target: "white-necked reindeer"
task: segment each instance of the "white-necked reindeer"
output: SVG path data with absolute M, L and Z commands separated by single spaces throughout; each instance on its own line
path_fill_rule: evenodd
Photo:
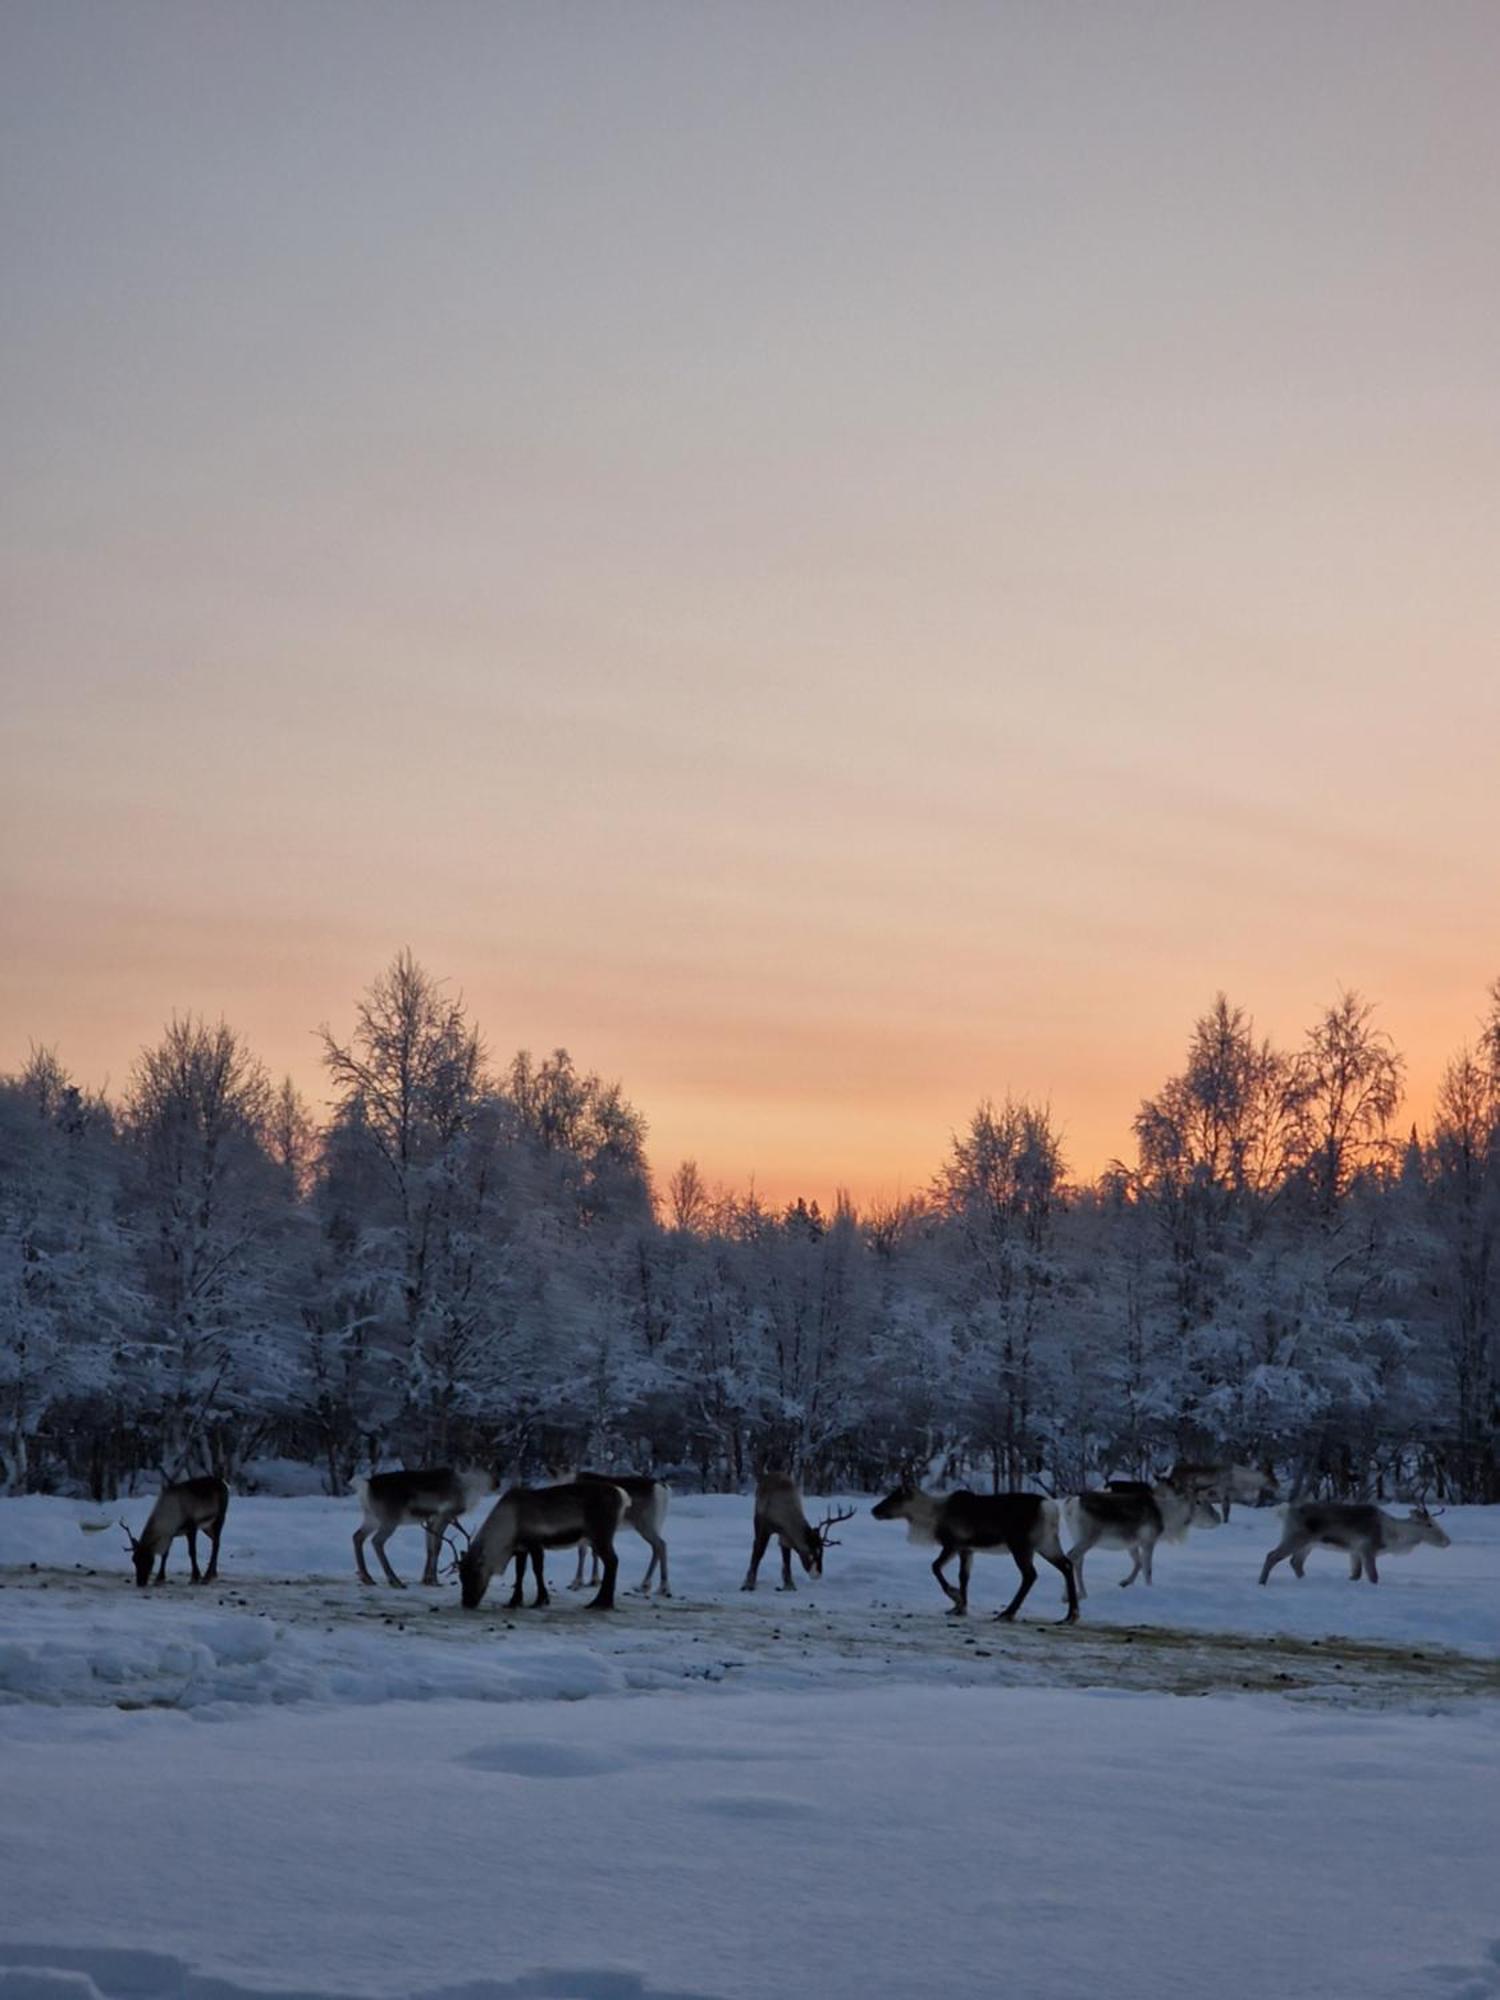
M 603 1567 L 602 1585 L 588 1608 L 613 1610 L 618 1562 L 613 1543 L 629 1509 L 629 1495 L 614 1483 L 596 1479 L 538 1488 L 513 1487 L 502 1495 L 458 1561 L 463 1605 L 470 1610 L 480 1604 L 491 1579 L 515 1559 L 518 1570 L 510 1608 L 520 1608 L 525 1559 L 531 1559 L 537 1586 L 536 1605 L 550 1602 L 544 1583 L 544 1551 L 587 1543 L 597 1552 Z
M 1194 1463 L 1179 1461 L 1167 1476 L 1171 1484 L 1189 1497 L 1215 1503 L 1221 1508 L 1223 1522 L 1229 1521 L 1233 1504 L 1255 1506 L 1274 1501 L 1279 1496 L 1275 1478 L 1254 1467 L 1230 1462 Z
M 625 1492 L 630 1503 L 624 1520 L 647 1544 L 653 1553 L 638 1593 L 649 1597 L 653 1575 L 659 1574 L 658 1596 L 670 1597 L 667 1544 L 662 1533 L 670 1501 L 670 1490 L 664 1482 L 648 1477 L 629 1475 L 619 1476 L 582 1472 L 577 1475 L 578 1482 L 612 1484 Z M 585 1587 L 585 1566 L 591 1565 L 587 1586 L 598 1587 L 602 1576 L 598 1552 L 580 1542 L 575 1577 L 568 1587 L 571 1591 Z
M 150 1583 L 153 1562 L 159 1557 L 156 1583 L 164 1582 L 169 1544 L 180 1534 L 187 1538 L 193 1584 L 216 1580 L 220 1542 L 230 1494 L 226 1483 L 217 1477 L 206 1476 L 169 1484 L 160 1492 L 139 1538 L 121 1521 L 129 1540 L 137 1585 L 143 1587 Z M 200 1574 L 197 1557 L 197 1536 L 200 1528 L 209 1536 L 210 1556 L 206 1574 Z
M 754 1506 L 754 1535 L 752 1557 L 741 1590 L 755 1591 L 759 1565 L 772 1538 L 779 1539 L 783 1577 L 779 1590 L 795 1591 L 791 1560 L 795 1552 L 809 1576 L 821 1577 L 825 1549 L 837 1545 L 828 1530 L 853 1516 L 854 1508 L 829 1512 L 816 1527 L 807 1522 L 798 1480 L 784 1473 L 767 1471 L 757 1483 Z
M 380 1473 L 354 1480 L 353 1490 L 362 1504 L 363 1520 L 353 1537 L 357 1573 L 362 1584 L 376 1584 L 364 1560 L 364 1543 L 369 1537 L 390 1587 L 405 1588 L 386 1555 L 385 1546 L 391 1535 L 404 1524 L 420 1525 L 426 1534 L 426 1555 L 422 1585 L 438 1585 L 438 1558 L 446 1531 L 495 1487 L 489 1474 L 439 1467 Z
M 1209 1502 L 1182 1491 L 1167 1479 L 1146 1487 L 1142 1484 L 1074 1496 L 1065 1503 L 1075 1541 L 1068 1554 L 1076 1574 L 1078 1597 L 1085 1598 L 1084 1558 L 1095 1545 L 1121 1549 L 1131 1553 L 1133 1567 L 1120 1585 L 1127 1588 L 1141 1574 L 1152 1585 L 1154 1550 L 1159 1540 L 1184 1541 L 1190 1528 L 1220 1526 L 1220 1517 Z
M 1348 1554 L 1350 1580 L 1358 1580 L 1362 1573 L 1372 1585 L 1379 1582 L 1376 1554 L 1405 1554 L 1424 1542 L 1440 1548 L 1450 1546 L 1450 1538 L 1425 1506 L 1416 1506 L 1405 1520 L 1389 1514 L 1371 1503 L 1297 1502 L 1285 1508 L 1281 1543 L 1266 1555 L 1259 1581 L 1264 1586 L 1274 1566 L 1287 1557 L 1296 1576 L 1302 1577 L 1307 1555 L 1314 1546 L 1332 1547 Z
M 929 1494 L 908 1482 L 874 1505 L 872 1513 L 879 1520 L 904 1519 L 908 1524 L 908 1539 L 939 1548 L 931 1570 L 950 1601 L 950 1615 L 966 1615 L 968 1586 L 974 1553 L 1009 1551 L 1021 1574 L 1021 1583 L 1010 1603 L 995 1616 L 1006 1621 L 1013 1620 L 1036 1580 L 1035 1557 L 1039 1555 L 1063 1574 L 1068 1605 L 1064 1622 L 1076 1622 L 1079 1612 L 1073 1565 L 1061 1547 L 1059 1502 L 1026 1491 L 983 1496 L 963 1488 L 945 1497 Z M 945 1569 L 956 1553 L 959 1559 L 959 1587 L 949 1583 Z

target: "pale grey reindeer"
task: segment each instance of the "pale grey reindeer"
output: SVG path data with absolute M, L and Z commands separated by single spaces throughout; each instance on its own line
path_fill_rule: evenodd
M 610 1484 L 625 1492 L 629 1502 L 624 1525 L 631 1528 L 646 1542 L 652 1553 L 644 1578 L 638 1588 L 639 1594 L 650 1596 L 653 1575 L 659 1574 L 657 1595 L 670 1598 L 667 1543 L 662 1532 L 670 1501 L 670 1490 L 664 1482 L 648 1477 L 629 1475 L 603 1475 L 584 1471 L 577 1475 L 578 1482 Z M 568 1588 L 574 1591 L 585 1587 L 585 1566 L 589 1565 L 588 1587 L 598 1587 L 602 1576 L 599 1553 L 583 1542 L 579 1544 L 576 1573 Z
M 1132 1568 L 1120 1585 L 1127 1588 L 1141 1574 L 1152 1585 L 1154 1551 L 1159 1540 L 1184 1541 L 1190 1528 L 1219 1526 L 1218 1513 L 1207 1501 L 1185 1493 L 1167 1480 L 1149 1486 L 1132 1484 L 1119 1491 L 1081 1493 L 1065 1502 L 1071 1529 L 1076 1538 L 1067 1554 L 1075 1572 L 1079 1599 L 1086 1597 L 1083 1560 L 1095 1545 L 1125 1550 L 1132 1555 Z
M 629 1511 L 629 1495 L 616 1484 L 599 1479 L 536 1488 L 512 1487 L 500 1497 L 458 1561 L 462 1601 L 467 1610 L 479 1606 L 492 1577 L 516 1560 L 516 1580 L 510 1608 L 520 1608 L 525 1559 L 532 1562 L 537 1588 L 536 1605 L 549 1603 L 544 1574 L 544 1551 L 588 1543 L 599 1555 L 603 1568 L 602 1584 L 588 1608 L 613 1611 L 618 1563 L 613 1542 Z
M 795 1552 L 809 1576 L 821 1577 L 825 1549 L 838 1545 L 830 1538 L 829 1529 L 853 1517 L 854 1508 L 829 1512 L 816 1527 L 807 1521 L 798 1480 L 782 1472 L 766 1472 L 757 1483 L 754 1506 L 754 1535 L 752 1557 L 741 1590 L 755 1591 L 759 1565 L 773 1537 L 779 1540 L 783 1575 L 779 1590 L 796 1591 L 790 1560 Z
M 1450 1547 L 1450 1538 L 1425 1506 L 1416 1506 L 1404 1521 L 1372 1504 L 1311 1501 L 1293 1503 L 1284 1510 L 1282 1540 L 1265 1558 L 1259 1580 L 1264 1585 L 1276 1564 L 1289 1557 L 1295 1576 L 1302 1577 L 1308 1552 L 1315 1546 L 1332 1547 L 1348 1554 L 1350 1580 L 1358 1581 L 1362 1573 L 1372 1585 L 1379 1582 L 1376 1554 L 1405 1554 L 1424 1542 L 1437 1547 Z
M 206 1476 L 168 1484 L 159 1494 L 139 1538 L 121 1521 L 129 1540 L 137 1586 L 144 1587 L 150 1582 L 153 1562 L 160 1557 L 155 1582 L 164 1582 L 169 1545 L 179 1534 L 187 1538 L 193 1584 L 215 1581 L 217 1577 L 220 1541 L 230 1496 L 227 1484 L 221 1478 Z M 197 1557 L 197 1536 L 200 1529 L 209 1536 L 210 1556 L 206 1573 L 200 1573 Z
M 405 1588 L 386 1555 L 386 1543 L 398 1528 L 409 1523 L 422 1526 L 426 1537 L 426 1558 L 422 1579 L 423 1586 L 438 1585 L 438 1558 L 446 1532 L 495 1487 L 487 1473 L 438 1467 L 380 1473 L 354 1480 L 353 1489 L 363 1508 L 363 1521 L 352 1538 L 359 1581 L 369 1586 L 376 1583 L 364 1560 L 364 1542 L 369 1538 L 390 1587 Z
M 1220 1506 L 1223 1521 L 1227 1523 L 1231 1517 L 1232 1505 L 1255 1506 L 1275 1501 L 1278 1497 L 1276 1479 L 1256 1468 L 1233 1462 L 1191 1463 L 1179 1461 L 1167 1476 L 1172 1484 L 1192 1498 L 1205 1500 Z

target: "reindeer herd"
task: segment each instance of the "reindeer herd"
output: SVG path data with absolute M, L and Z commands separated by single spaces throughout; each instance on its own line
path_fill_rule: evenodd
M 521 1609 L 526 1568 L 534 1572 L 534 1606 L 546 1606 L 545 1554 L 576 1547 L 579 1564 L 570 1589 L 585 1588 L 585 1566 L 592 1563 L 590 1609 L 614 1610 L 618 1569 L 616 1538 L 628 1526 L 652 1551 L 639 1592 L 671 1596 L 665 1526 L 671 1491 L 657 1478 L 584 1472 L 565 1483 L 505 1490 L 472 1537 L 460 1519 L 495 1489 L 486 1474 L 443 1467 L 380 1473 L 354 1482 L 363 1517 L 352 1539 L 359 1582 L 376 1585 L 364 1556 L 368 1541 L 390 1587 L 405 1588 L 385 1552 L 390 1537 L 403 1525 L 421 1526 L 427 1545 L 422 1584 L 436 1586 L 443 1549 L 453 1553 L 464 1608 L 478 1608 L 492 1580 L 515 1565 L 509 1608 Z M 1275 1483 L 1247 1466 L 1179 1464 L 1157 1481 L 1112 1480 L 1107 1488 L 1060 1500 L 1022 1491 L 987 1495 L 961 1490 L 939 1497 L 906 1482 L 872 1507 L 876 1520 L 905 1520 L 910 1541 L 936 1548 L 932 1571 L 955 1616 L 966 1615 L 973 1557 L 980 1553 L 1009 1553 L 1020 1575 L 1019 1588 L 997 1618 L 1014 1620 L 1036 1580 L 1039 1557 L 1064 1579 L 1067 1624 L 1080 1616 L 1085 1558 L 1096 1547 L 1123 1551 L 1132 1559 L 1121 1588 L 1142 1576 L 1150 1586 L 1157 1543 L 1183 1541 L 1191 1529 L 1220 1525 L 1234 1504 L 1260 1504 L 1277 1499 Z M 1399 1518 L 1370 1503 L 1298 1501 L 1284 1507 L 1282 1540 L 1265 1556 L 1260 1583 L 1286 1558 L 1298 1578 L 1313 1547 L 1329 1547 L 1348 1555 L 1351 1580 L 1379 1581 L 1376 1556 L 1406 1553 L 1423 1543 L 1446 1548 L 1450 1538 L 1424 1505 Z M 187 1539 L 193 1583 L 214 1582 L 230 1489 L 211 1476 L 166 1485 L 138 1538 L 126 1527 L 138 1586 L 164 1582 L 169 1545 L 179 1534 Z M 741 1589 L 755 1591 L 759 1567 L 773 1540 L 779 1544 L 783 1590 L 795 1590 L 793 1556 L 812 1577 L 821 1577 L 832 1528 L 853 1517 L 852 1506 L 809 1523 L 799 1483 L 786 1472 L 768 1471 L 759 1479 L 754 1498 L 752 1553 Z M 198 1569 L 198 1532 L 209 1538 L 207 1572 Z M 958 1584 L 947 1574 L 957 1557 Z

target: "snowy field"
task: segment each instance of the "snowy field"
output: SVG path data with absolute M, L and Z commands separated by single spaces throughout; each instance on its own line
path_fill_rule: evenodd
M 500 1589 L 473 1615 L 459 1610 L 455 1588 L 363 1589 L 352 1578 L 352 1501 L 234 1500 L 217 1585 L 191 1589 L 179 1541 L 165 1589 L 134 1589 L 116 1515 L 140 1525 L 149 1502 L 0 1501 L 0 2000 L 444 1995 L 446 2000 L 634 2000 L 1007 1995 L 1017 2000 L 1500 1998 L 1500 1510 L 1451 1510 L 1452 1547 L 1386 1560 L 1380 1587 L 1351 1584 L 1338 1556 L 1316 1552 L 1300 1585 L 1284 1565 L 1264 1590 L 1255 1581 L 1280 1517 L 1266 1509 L 1158 1552 L 1156 1588 L 1117 1589 L 1125 1558 L 1095 1551 L 1081 1626 L 1060 1627 L 1061 1581 L 1045 1567 L 1016 1627 L 989 1618 L 1014 1587 L 1008 1558 L 977 1563 L 968 1621 L 947 1618 L 924 1551 L 862 1510 L 840 1528 L 824 1581 L 779 1594 L 773 1556 L 753 1598 L 738 1591 L 750 1542 L 748 1500 L 678 1496 L 668 1523 L 675 1597 L 592 1615 L 566 1589 L 572 1559 L 552 1558 L 550 1609 L 509 1614 Z M 390 1545 L 398 1571 L 420 1575 L 422 1538 L 408 1529 Z M 648 1552 L 625 1538 L 621 1582 L 636 1582 Z

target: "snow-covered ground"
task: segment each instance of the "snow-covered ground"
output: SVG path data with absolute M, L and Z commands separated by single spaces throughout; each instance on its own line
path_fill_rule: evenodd
M 668 1526 L 675 1598 L 593 1616 L 565 1589 L 571 1558 L 551 1560 L 552 1608 L 511 1615 L 498 1587 L 479 1614 L 463 1614 L 454 1591 L 363 1589 L 352 1578 L 353 1502 L 235 1499 L 216 1587 L 191 1589 L 181 1542 L 165 1589 L 135 1590 L 115 1516 L 140 1523 L 148 1502 L 0 1501 L 0 1998 L 294 1995 L 578 1996 L 578 2000 L 1008 1994 L 1016 1999 L 1500 1997 L 1500 1510 L 1451 1510 L 1452 1547 L 1387 1561 L 1379 1588 L 1352 1584 L 1332 1553 L 1255 1583 L 1279 1517 L 1256 1511 L 1158 1554 L 1156 1588 L 1116 1589 L 1125 1558 L 1096 1550 L 1082 1626 L 1060 1628 L 1061 1581 L 1045 1568 L 1016 1628 L 988 1618 L 1014 1587 L 1008 1559 L 977 1564 L 970 1620 L 948 1619 L 922 1550 L 862 1511 L 838 1529 L 825 1580 L 779 1594 L 771 1561 L 753 1598 L 738 1591 L 750 1539 L 746 1499 L 677 1497 Z M 391 1545 L 398 1570 L 420 1574 L 421 1537 L 406 1530 Z M 621 1580 L 635 1581 L 648 1553 L 630 1537 Z

